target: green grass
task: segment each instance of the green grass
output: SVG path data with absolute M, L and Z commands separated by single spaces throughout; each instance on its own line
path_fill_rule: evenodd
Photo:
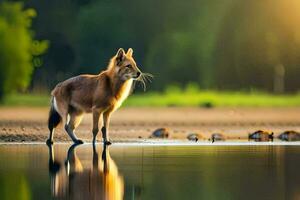
M 209 107 L 213 106 L 220 107 L 287 107 L 300 106 L 300 94 L 294 95 L 274 95 L 263 93 L 253 93 L 231 92 L 204 91 L 197 93 L 190 93 L 184 91 L 180 93 L 166 93 L 162 94 L 156 93 L 152 93 L 141 95 L 135 95 L 134 97 L 130 97 L 126 102 L 125 105 L 132 106 L 188 106 Z
M 10 94 L 12 95 L 8 95 L 4 100 L 2 104 L 2 106 L 36 106 L 34 107 L 48 106 L 50 103 L 50 97 L 49 95 L 41 94 Z
M 300 106 L 300 94 L 288 95 L 275 95 L 257 92 L 248 93 L 244 92 L 226 92 L 210 91 L 188 90 L 169 90 L 163 93 L 143 93 L 131 95 L 125 102 L 124 106 L 134 106 L 138 107 L 149 106 L 153 107 L 174 106 L 179 106 L 216 107 L 287 107 Z M 2 106 L 48 106 L 50 99 L 49 95 L 23 94 L 13 94 L 6 97 Z

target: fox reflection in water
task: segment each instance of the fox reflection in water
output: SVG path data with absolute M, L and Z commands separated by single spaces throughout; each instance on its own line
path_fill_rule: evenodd
M 99 158 L 95 145 L 93 145 L 93 154 L 92 167 L 85 169 L 76 153 L 77 144 L 74 144 L 69 148 L 66 160 L 64 164 L 55 160 L 54 155 L 54 145 L 49 145 L 49 170 L 51 182 L 51 189 L 53 197 L 73 199 L 93 199 L 116 200 L 123 199 L 124 189 L 124 184 L 122 176 L 120 176 L 117 166 L 110 156 L 108 146 L 104 146 L 103 149 L 101 158 Z

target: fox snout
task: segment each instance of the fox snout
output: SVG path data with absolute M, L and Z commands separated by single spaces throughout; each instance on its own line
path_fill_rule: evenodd
M 141 76 L 141 72 L 138 71 L 136 74 L 136 78 L 135 76 L 136 79 L 140 77 Z

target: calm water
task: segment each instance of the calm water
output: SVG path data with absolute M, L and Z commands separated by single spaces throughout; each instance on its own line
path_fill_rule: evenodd
M 49 199 L 53 198 L 82 199 L 176 199 L 290 199 L 300 199 L 300 146 L 169 146 L 113 145 L 104 150 L 99 144 L 94 150 L 91 144 L 81 145 L 76 147 L 60 144 L 49 148 L 45 145 L 0 145 L 0 199 Z

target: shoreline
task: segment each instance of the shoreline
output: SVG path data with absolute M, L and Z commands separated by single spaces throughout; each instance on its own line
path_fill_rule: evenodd
M 192 142 L 193 141 L 171 140 L 163 141 L 159 140 L 159 141 L 152 140 L 150 141 L 122 141 L 115 142 L 109 147 L 114 147 L 114 146 L 118 147 L 125 146 L 192 146 L 246 146 L 300 146 L 300 141 L 294 141 L 290 142 L 277 140 L 272 142 L 271 141 L 267 142 L 244 141 L 220 141 L 212 143 L 213 142 L 208 141 Z M 47 146 L 45 142 L 0 142 L 0 146 L 26 145 L 43 145 Z M 75 143 L 69 142 L 57 142 L 52 145 L 67 145 L 71 146 Z M 77 146 L 85 146 L 92 145 L 92 142 L 85 142 L 84 144 L 80 144 Z M 103 144 L 98 142 L 95 146 L 102 146 Z
M 225 136 L 226 141 L 238 140 L 239 141 L 246 141 L 248 138 L 248 134 L 258 130 L 274 131 L 274 140 L 281 132 L 289 130 L 294 130 L 300 132 L 300 108 L 271 109 L 269 108 L 226 108 L 214 108 L 210 109 L 196 108 L 122 108 L 112 115 L 110 127 L 110 137 L 112 141 L 123 142 L 136 142 L 143 143 L 143 141 L 152 141 L 149 138 L 153 131 L 159 128 L 167 128 L 171 130 L 170 138 L 164 140 L 164 142 L 175 140 L 190 142 L 186 138 L 189 133 L 196 133 L 201 135 L 200 141 L 207 140 L 215 133 L 219 133 Z M 38 142 L 44 143 L 48 137 L 49 132 L 47 126 L 48 108 L 0 108 L 0 143 L 15 143 Z M 77 136 L 85 142 L 91 142 L 92 138 L 92 117 L 90 113 L 84 116 L 82 122 L 76 130 Z M 72 142 L 61 126 L 57 128 L 54 137 L 54 142 Z M 97 142 L 101 141 L 101 133 L 99 132 Z

